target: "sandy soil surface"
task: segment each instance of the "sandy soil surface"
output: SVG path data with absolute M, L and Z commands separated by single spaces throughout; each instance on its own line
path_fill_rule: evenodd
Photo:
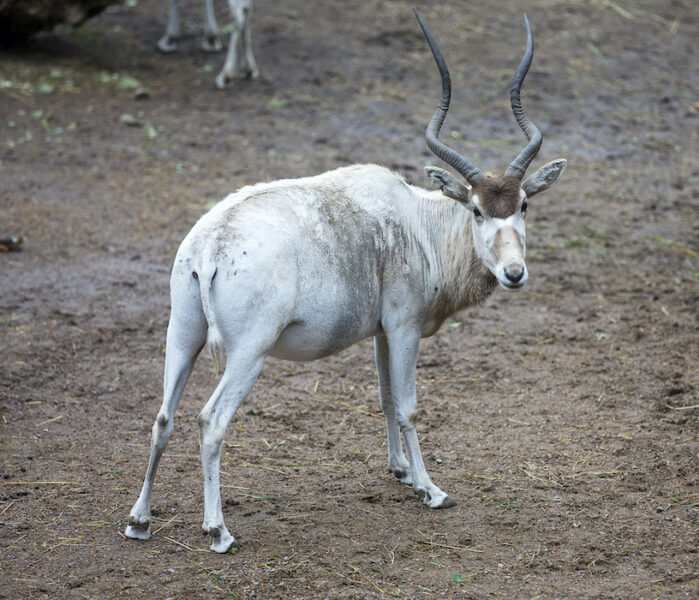
M 145 472 L 151 426 L 160 402 L 170 265 L 180 241 L 206 208 L 245 183 L 312 174 L 355 162 L 379 162 L 428 187 L 421 168 L 432 161 L 422 135 L 439 95 L 438 74 L 407 2 L 393 0 L 256 2 L 252 36 L 262 77 L 220 93 L 212 83 L 224 57 L 200 51 L 201 7 L 185 4 L 185 34 L 178 53 L 166 56 L 153 51 L 166 21 L 165 1 L 141 0 L 112 9 L 77 30 L 42 35 L 25 47 L 0 51 L 0 235 L 26 235 L 22 250 L 0 254 L 0 598 L 596 598 L 699 598 L 697 539 L 699 531 L 697 352 L 699 62 L 697 58 L 699 15 L 694 1 L 463 1 L 418 3 L 451 65 L 455 93 L 443 137 L 486 169 L 501 171 L 525 144 L 508 108 L 507 85 L 524 47 L 522 12 L 526 9 L 534 27 L 537 54 L 522 95 L 526 109 L 546 135 L 536 166 L 563 155 L 570 163 L 556 189 L 532 201 L 528 220 L 529 286 L 515 295 L 498 290 L 485 305 L 457 315 L 422 346 L 418 374 L 421 437 L 426 464 L 435 482 L 459 502 L 453 510 L 431 511 L 387 472 L 385 439 L 370 339 L 326 361 L 301 364 L 270 360 L 228 431 L 222 466 L 224 514 L 243 547 L 236 555 L 215 555 L 201 533 L 203 498 L 196 416 L 217 381 L 211 361 L 200 358 L 177 416 L 175 434 L 163 459 L 153 495 L 154 537 L 142 544 L 121 535 Z M 150 90 L 146 100 L 133 98 L 140 85 Z

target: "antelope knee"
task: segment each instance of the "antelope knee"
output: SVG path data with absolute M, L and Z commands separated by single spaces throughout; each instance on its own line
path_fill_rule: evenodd
M 159 440 L 163 437 L 168 437 L 172 429 L 172 422 L 170 418 L 165 414 L 159 414 L 156 419 L 152 429 L 153 440 Z
M 203 445 L 210 448 L 215 448 L 221 444 L 225 435 L 225 427 L 211 414 L 207 411 L 203 410 L 199 415 L 197 419 L 200 431 L 200 440 Z
M 405 412 L 401 411 L 400 413 L 395 416 L 401 429 L 402 430 L 415 428 L 417 421 L 418 415 L 417 410 L 410 410 L 412 411 Z
M 197 418 L 197 422 L 200 432 L 202 432 L 208 428 L 211 422 L 211 416 L 209 412 L 203 409 L 199 414 Z

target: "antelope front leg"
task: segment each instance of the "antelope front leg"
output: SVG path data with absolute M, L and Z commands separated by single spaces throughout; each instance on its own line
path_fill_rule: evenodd
M 409 463 L 404 454 L 401 446 L 399 426 L 395 418 L 395 410 L 391 390 L 389 370 L 389 351 L 386 336 L 374 336 L 375 359 L 379 384 L 381 408 L 385 418 L 388 444 L 388 459 L 389 469 L 403 484 L 412 485 L 412 481 Z
M 391 390 L 395 411 L 395 416 L 404 439 L 409 461 L 413 488 L 429 508 L 448 508 L 457 504 L 452 499 L 432 482 L 426 470 L 421 453 L 415 424 L 417 419 L 416 386 L 416 365 L 421 331 L 404 328 L 388 335 L 389 363 Z

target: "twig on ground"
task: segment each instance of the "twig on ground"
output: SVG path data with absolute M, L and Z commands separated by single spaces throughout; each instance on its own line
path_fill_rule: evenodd
M 179 515 L 176 515 L 172 517 L 172 518 L 162 525 L 151 534 L 153 536 L 166 527 L 175 520 L 178 516 Z
M 50 552 L 59 547 L 67 545 L 76 545 L 80 543 L 81 538 L 58 538 L 64 540 L 52 546 L 48 547 L 43 550 L 44 553 Z
M 548 484 L 553 485 L 558 487 L 562 487 L 562 484 L 552 479 L 545 479 L 536 475 L 523 467 L 519 468 L 529 477 L 544 484 Z
M 432 546 L 445 548 L 460 551 L 464 551 L 476 553 L 483 553 L 485 550 L 475 548 L 460 546 L 456 546 L 434 542 L 435 541 L 418 540 L 417 543 L 419 544 Z
M 687 410 L 691 410 L 699 408 L 699 404 L 688 406 L 672 406 L 666 403 L 665 407 L 671 410 L 680 411 Z
M 378 586 L 372 579 L 367 576 L 359 569 L 350 564 L 346 565 L 357 573 L 367 581 L 377 590 L 382 594 L 386 594 L 396 596 L 400 596 L 400 591 L 396 592 L 385 590 Z
M 174 539 L 164 535 L 164 539 L 176 544 L 190 551 L 197 552 L 210 552 L 206 549 L 194 548 L 186 544 Z
M 359 408 L 347 402 L 341 401 L 340 400 L 339 404 L 346 407 L 356 411 L 367 416 L 379 419 L 384 419 L 383 415 L 366 411 Z
M 82 485 L 78 482 L 58 481 L 19 481 L 17 482 L 3 482 L 4 485 Z
M 245 467 L 252 467 L 262 469 L 281 474 L 287 476 L 290 474 L 286 472 L 272 467 L 245 462 L 240 466 Z
M 387 517 L 378 513 L 359 507 L 355 507 L 357 511 L 358 510 L 381 518 L 386 519 Z
M 608 471 L 584 471 L 561 476 L 565 478 L 572 479 L 582 476 L 587 475 L 603 476 L 612 475 L 628 472 L 629 471 L 621 471 L 620 469 L 624 464 L 620 464 L 619 466 L 612 469 Z

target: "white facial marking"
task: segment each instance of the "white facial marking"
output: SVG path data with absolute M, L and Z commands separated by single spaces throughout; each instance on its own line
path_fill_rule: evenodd
M 520 206 L 515 213 L 504 219 L 483 216 L 483 212 L 479 207 L 479 200 L 477 195 L 473 195 L 473 203 L 482 216 L 478 217 L 474 216 L 473 223 L 474 246 L 478 255 L 486 266 L 495 276 L 503 289 L 514 290 L 523 287 L 529 277 L 525 262 L 526 244 L 526 236 L 524 215 L 521 211 L 521 204 L 526 198 L 526 194 L 520 191 Z

